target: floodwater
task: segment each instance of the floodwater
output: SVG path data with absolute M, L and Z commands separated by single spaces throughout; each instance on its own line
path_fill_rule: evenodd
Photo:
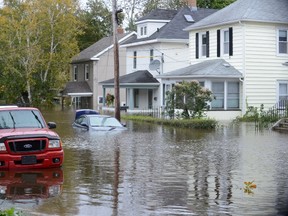
M 126 216 L 191 215 L 248 215 L 259 216 L 288 215 L 288 134 L 265 130 L 257 131 L 252 123 L 242 123 L 238 125 L 225 124 L 215 130 L 191 130 L 127 121 L 127 131 L 95 133 L 74 131 L 71 125 L 74 115 L 73 110 L 43 112 L 47 121 L 55 121 L 57 125 L 57 131 L 62 139 L 65 152 L 65 160 L 62 169 L 42 170 L 29 173 L 17 173 L 10 171 L 0 175 L 0 210 L 12 207 L 22 211 L 26 215 L 81 215 Z M 253 187 L 248 187 L 244 182 L 252 182 Z M 9 181 L 5 178 L 1 180 L 3 176 L 11 176 Z

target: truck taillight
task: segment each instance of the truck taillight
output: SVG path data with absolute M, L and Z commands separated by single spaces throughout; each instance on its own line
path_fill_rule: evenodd
M 4 143 L 0 143 L 0 153 L 2 151 L 6 151 L 6 147 Z

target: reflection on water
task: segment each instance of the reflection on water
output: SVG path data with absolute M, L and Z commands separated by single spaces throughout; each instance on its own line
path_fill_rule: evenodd
M 36 215 L 160 215 L 283 215 L 287 214 L 288 192 L 288 155 L 287 134 L 267 130 L 261 131 L 255 131 L 253 124 L 227 125 L 212 131 L 179 129 L 150 124 L 127 121 L 128 130 L 117 133 L 95 133 L 74 131 L 71 126 L 73 119 L 73 111 L 55 111 L 44 113 L 46 119 L 57 123 L 57 131 L 62 138 L 65 151 L 65 159 L 63 169 L 65 178 L 62 194 L 54 198 L 44 199 L 36 206 L 22 205 L 21 208 Z M 257 186 L 252 195 L 243 192 L 244 182 L 253 181 Z M 0 207 L 5 207 L 6 201 Z
M 57 196 L 61 193 L 62 189 L 63 179 L 63 173 L 61 168 L 54 168 L 52 169 L 48 169 L 34 170 L 36 169 L 28 170 L 4 170 L 0 171 L 0 198 L 4 203 L 4 200 L 10 200 L 13 204 L 22 203 L 30 203 L 39 204 L 39 200 L 53 197 Z

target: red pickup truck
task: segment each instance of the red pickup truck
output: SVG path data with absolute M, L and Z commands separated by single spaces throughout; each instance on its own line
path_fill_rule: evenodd
M 61 140 L 57 133 L 49 129 L 56 128 L 56 124 L 53 122 L 46 123 L 40 111 L 36 108 L 28 107 L 6 106 L 2 106 L 0 109 L 0 169 L 9 169 L 22 168 L 26 169 L 59 167 L 62 165 L 64 157 Z

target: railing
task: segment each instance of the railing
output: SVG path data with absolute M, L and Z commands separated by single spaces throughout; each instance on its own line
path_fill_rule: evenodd
M 267 110 L 265 114 L 265 115 L 269 116 L 274 119 L 278 119 L 288 117 L 288 100 L 281 100 L 272 107 Z

